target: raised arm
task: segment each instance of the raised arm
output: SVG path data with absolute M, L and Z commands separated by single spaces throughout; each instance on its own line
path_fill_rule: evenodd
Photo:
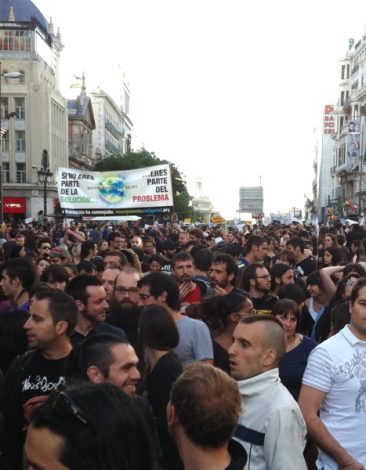
M 331 266 L 320 269 L 320 276 L 325 290 L 329 297 L 332 297 L 336 291 L 336 286 L 331 278 L 332 275 L 338 272 L 342 272 L 344 270 L 345 266 Z

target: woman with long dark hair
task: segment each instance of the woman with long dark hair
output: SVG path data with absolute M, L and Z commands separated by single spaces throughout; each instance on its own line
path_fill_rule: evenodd
M 179 333 L 175 322 L 167 310 L 162 305 L 150 305 L 141 312 L 139 323 L 139 341 L 140 357 L 145 358 L 145 368 L 143 375 L 141 391 L 149 401 L 155 415 L 157 431 L 163 456 L 161 466 L 168 470 L 178 470 L 182 468 L 182 464 L 175 444 L 169 435 L 166 410 L 170 397 L 170 391 L 173 384 L 183 370 L 180 360 L 173 350 L 179 344 Z

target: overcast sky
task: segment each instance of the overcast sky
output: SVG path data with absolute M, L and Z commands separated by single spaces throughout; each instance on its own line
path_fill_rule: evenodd
M 323 0 L 316 2 L 301 2 L 290 0 L 267 0 L 252 2 L 236 0 L 106 0 L 102 2 L 33 0 L 48 20 L 51 15 L 56 29 L 60 28 L 64 49 L 62 53 L 62 81 L 64 96 L 73 97 L 77 91 L 68 89 L 74 75 L 86 74 L 88 93 L 98 85 L 106 91 L 114 94 L 118 67 L 125 71 L 130 84 L 132 116 L 138 138 L 133 143 L 135 149 L 142 144 L 160 158 L 173 161 L 191 182 L 199 175 L 203 177 L 204 191 L 226 218 L 233 217 L 238 206 L 239 186 L 258 185 L 261 177 L 264 193 L 266 213 L 288 210 L 292 206 L 303 207 L 304 193 L 311 194 L 313 129 L 320 124 L 324 104 L 332 104 L 337 98 L 338 62 L 347 50 L 349 38 L 359 39 L 365 32 L 366 4 L 365 0 L 353 0 L 349 5 L 339 0 Z

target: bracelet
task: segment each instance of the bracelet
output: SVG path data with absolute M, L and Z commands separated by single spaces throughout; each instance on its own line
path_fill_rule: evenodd
M 345 463 L 340 465 L 340 468 L 344 468 L 348 466 L 352 463 L 354 459 L 352 458 L 347 462 Z

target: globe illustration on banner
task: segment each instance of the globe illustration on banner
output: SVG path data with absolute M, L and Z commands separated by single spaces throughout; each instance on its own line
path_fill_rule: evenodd
M 99 185 L 99 190 L 100 194 L 104 200 L 110 203 L 118 203 L 122 201 L 125 196 L 125 186 L 124 182 L 121 178 L 114 176 L 109 176 L 102 180 Z

